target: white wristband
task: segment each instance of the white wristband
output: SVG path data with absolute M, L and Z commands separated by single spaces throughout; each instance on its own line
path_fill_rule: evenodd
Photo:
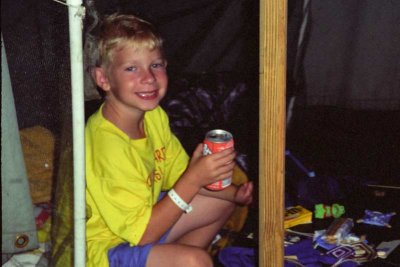
M 192 207 L 191 205 L 186 203 L 175 191 L 176 190 L 172 189 L 168 192 L 168 195 L 175 204 L 186 213 L 188 213 L 192 211 Z

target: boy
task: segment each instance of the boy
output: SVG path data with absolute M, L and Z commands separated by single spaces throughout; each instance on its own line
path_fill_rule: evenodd
M 93 73 L 96 84 L 105 92 L 105 100 L 97 112 L 89 118 L 86 128 L 86 175 L 87 187 L 86 191 L 87 205 L 87 266 L 145 266 L 149 267 L 162 266 L 169 267 L 212 266 L 212 259 L 205 250 L 231 214 L 236 204 L 246 205 L 252 202 L 252 183 L 246 183 L 238 188 L 231 186 L 221 191 L 213 192 L 206 190 L 204 186 L 232 175 L 235 153 L 231 148 L 215 154 L 203 156 L 201 143 L 197 146 L 190 160 L 182 146 L 170 130 L 168 117 L 158 104 L 166 93 L 168 80 L 166 70 L 167 63 L 163 53 L 162 40 L 151 24 L 131 15 L 112 14 L 104 20 L 98 42 L 98 59 Z

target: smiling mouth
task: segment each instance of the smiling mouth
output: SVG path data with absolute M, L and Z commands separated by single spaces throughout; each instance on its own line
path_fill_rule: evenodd
M 156 90 L 157 91 L 145 92 L 136 93 L 141 99 L 150 100 L 157 98 L 158 95 L 158 91 Z

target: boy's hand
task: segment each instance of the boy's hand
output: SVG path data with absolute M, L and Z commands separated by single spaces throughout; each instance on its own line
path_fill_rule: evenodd
M 251 204 L 253 199 L 253 184 L 250 180 L 250 182 L 247 182 L 239 186 L 234 197 L 234 202 L 238 204 L 243 206 Z
M 187 170 L 186 169 L 187 178 L 190 179 L 192 184 L 196 184 L 200 188 L 207 185 L 220 180 L 225 179 L 233 175 L 233 169 L 235 165 L 235 161 L 236 153 L 233 148 L 229 148 L 220 152 L 204 156 L 202 150 L 203 152 L 203 144 L 199 144 L 194 151 Z

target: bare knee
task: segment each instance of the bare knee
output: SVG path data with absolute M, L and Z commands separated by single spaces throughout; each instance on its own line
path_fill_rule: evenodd
M 158 245 L 154 246 L 149 255 L 146 263 L 146 267 L 157 267 L 161 266 L 170 267 L 213 267 L 213 262 L 211 257 L 207 251 L 193 246 L 189 246 L 176 244 L 166 244 L 162 245 Z
M 211 257 L 207 251 L 200 249 L 192 249 L 188 254 L 187 252 L 184 256 L 186 264 L 185 266 L 190 267 L 211 267 L 213 266 L 213 262 Z

